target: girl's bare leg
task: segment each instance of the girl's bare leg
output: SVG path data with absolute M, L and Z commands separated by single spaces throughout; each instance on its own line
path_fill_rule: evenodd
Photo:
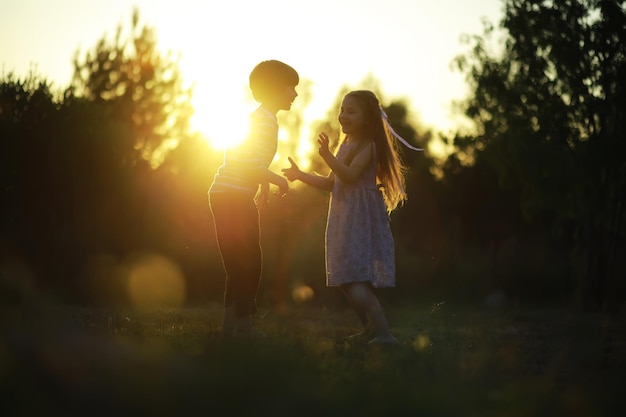
M 370 287 L 369 283 L 361 282 L 356 282 L 342 286 L 343 291 L 346 296 L 348 301 L 359 317 L 365 328 L 365 333 L 373 337 L 368 343 L 397 343 L 396 339 L 391 333 L 382 307 L 378 299 Z
M 362 331 L 348 337 L 351 339 L 354 339 L 363 337 L 367 337 L 369 338 L 373 336 L 372 332 L 371 323 L 369 319 L 367 311 L 361 303 L 355 303 L 352 296 L 348 292 L 348 286 L 342 286 L 341 288 L 350 306 L 355 312 L 357 316 L 363 327 Z
M 397 339 L 390 332 L 386 318 L 382 308 L 378 309 L 374 309 L 371 314 L 375 337 L 368 341 L 368 344 L 393 344 L 397 343 Z

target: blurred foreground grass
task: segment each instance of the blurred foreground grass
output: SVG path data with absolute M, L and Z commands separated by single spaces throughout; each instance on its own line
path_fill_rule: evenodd
M 362 343 L 345 341 L 347 336 L 359 329 L 353 312 L 313 307 L 294 309 L 280 315 L 268 310 L 259 314 L 258 325 L 268 336 L 265 340 L 221 342 L 217 336 L 221 314 L 219 306 L 146 312 L 101 310 L 48 305 L 32 309 L 5 309 L 0 327 L 0 381 L 3 400 L 0 406 L 1 416 L 38 415 L 114 415 L 181 416 L 189 415 L 346 416 L 605 416 L 622 415 L 624 396 L 621 383 L 626 367 L 626 324 L 623 317 L 552 311 L 478 311 L 441 305 L 388 308 L 387 315 L 400 344 L 394 347 L 372 347 Z

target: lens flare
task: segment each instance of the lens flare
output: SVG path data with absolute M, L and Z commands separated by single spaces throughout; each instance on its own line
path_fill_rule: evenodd
M 431 346 L 431 341 L 430 337 L 426 334 L 418 334 L 414 339 L 412 345 L 414 349 L 418 351 L 422 351 L 427 349 Z
M 128 280 L 128 295 L 134 307 L 142 310 L 169 307 L 179 307 L 183 305 L 186 295 L 186 287 L 183 274 L 178 265 L 168 258 L 164 256 L 155 254 L 148 254 L 137 258 L 130 266 Z
M 292 297 L 295 302 L 299 303 L 303 303 L 310 300 L 314 297 L 315 293 L 313 289 L 310 286 L 301 284 L 294 287 L 292 291 Z

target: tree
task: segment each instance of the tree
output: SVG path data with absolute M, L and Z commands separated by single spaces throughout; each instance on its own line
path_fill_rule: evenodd
M 167 255 L 178 254 L 163 242 L 172 242 L 174 225 L 169 225 L 162 194 L 167 187 L 175 189 L 173 170 L 156 170 L 174 146 L 187 140 L 194 147 L 196 142 L 188 134 L 191 89 L 184 89 L 176 61 L 157 52 L 155 30 L 139 24 L 139 14 L 135 10 L 130 37 L 123 41 L 121 25 L 113 42 L 103 37 L 93 51 L 80 58 L 78 52 L 74 60 L 76 73 L 71 84 L 62 94 L 53 94 L 48 82 L 33 74 L 22 80 L 9 75 L 0 81 L 0 134 L 2 149 L 0 160 L 0 194 L 3 204 L 0 226 L 0 244 L 26 263 L 38 281 L 64 298 L 85 301 L 93 294 L 92 280 L 85 268 L 94 258 L 109 257 L 116 262 L 138 250 L 163 250 Z M 113 277 L 108 276 L 97 288 L 114 287 Z M 124 296 L 120 280 L 115 296 Z
M 38 229 L 39 223 L 44 220 L 41 216 L 33 215 L 51 196 L 49 187 L 42 187 L 50 177 L 50 159 L 48 150 L 53 149 L 50 142 L 41 132 L 49 132 L 49 121 L 57 112 L 59 104 L 52 95 L 50 83 L 32 72 L 25 79 L 20 79 L 9 73 L 0 83 L 0 134 L 2 150 L 0 160 L 0 192 L 2 196 L 2 215 L 0 233 L 4 238 L 14 242 L 19 246 L 37 246 L 38 236 L 34 236 L 32 232 Z
M 135 133 L 135 141 L 131 145 L 136 151 L 138 158 L 149 162 L 154 167 L 162 163 L 166 155 L 189 131 L 189 122 L 193 113 L 190 101 L 193 89 L 184 87 L 178 64 L 171 54 L 163 55 L 158 50 L 155 29 L 145 25 L 140 25 L 140 15 L 138 9 L 134 9 L 129 39 L 122 39 L 123 26 L 119 24 L 113 41 L 108 40 L 106 34 L 100 39 L 95 48 L 81 59 L 81 54 L 77 52 L 73 62 L 75 70 L 71 88 L 71 94 L 88 100 L 108 103 L 115 111 L 116 116 L 130 125 Z
M 471 52 L 457 59 L 458 68 L 465 73 L 474 93 L 465 104 L 464 111 L 477 125 L 476 135 L 457 139 L 456 146 L 461 154 L 473 156 L 470 160 L 477 164 L 487 164 L 496 172 L 502 187 L 520 191 L 519 201 L 529 221 L 541 221 L 553 238 L 558 237 L 570 244 L 573 272 L 581 269 L 577 259 L 586 259 L 579 286 L 585 304 L 590 307 L 602 307 L 617 285 L 617 254 L 624 236 L 626 173 L 624 118 L 619 116 L 626 113 L 626 94 L 623 81 L 626 76 L 626 7 L 622 0 L 576 0 L 563 2 L 539 0 L 506 0 L 501 28 L 505 38 L 504 48 L 499 55 L 487 50 L 495 31 L 486 23 L 484 34 L 471 39 Z

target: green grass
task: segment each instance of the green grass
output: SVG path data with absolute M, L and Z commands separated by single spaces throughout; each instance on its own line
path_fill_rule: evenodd
M 401 344 L 394 347 L 374 347 L 345 339 L 359 328 L 356 317 L 348 309 L 294 308 L 284 314 L 261 310 L 257 325 L 269 336 L 264 340 L 219 340 L 220 306 L 147 312 L 103 310 L 45 306 L 34 311 L 6 310 L 0 329 L 0 381 L 3 394 L 2 415 L 55 415 L 59 414 L 175 416 L 182 415 L 355 416 L 618 416 L 624 396 L 619 384 L 626 369 L 626 323 L 621 318 L 552 311 L 479 311 L 442 304 L 424 307 L 395 307 L 387 310 L 388 319 Z

